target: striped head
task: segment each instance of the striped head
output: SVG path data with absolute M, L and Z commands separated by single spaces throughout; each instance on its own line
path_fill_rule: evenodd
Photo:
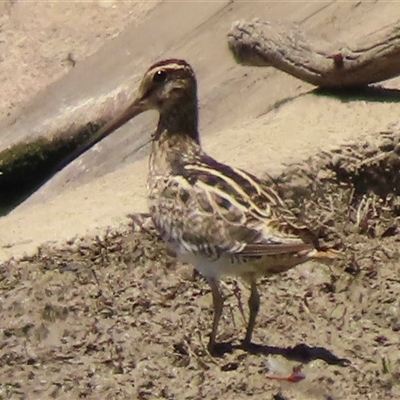
M 155 109 L 159 111 L 169 108 L 177 102 L 188 101 L 196 101 L 197 93 L 197 88 L 195 75 L 191 67 L 186 61 L 177 59 L 167 59 L 153 64 L 147 71 L 142 79 L 138 92 L 137 101 L 144 109 Z
M 181 119 L 185 119 L 189 122 L 180 124 L 188 129 L 187 132 L 192 132 L 197 141 L 197 87 L 195 75 L 191 67 L 186 61 L 177 59 L 167 59 L 154 64 L 150 67 L 144 75 L 141 82 L 136 99 L 119 115 L 100 129 L 91 136 L 89 141 L 75 153 L 79 155 L 97 143 L 127 122 L 136 116 L 148 110 L 156 110 L 160 112 L 160 121 L 163 115 L 171 115 L 174 113 L 168 112 L 173 108 L 181 113 Z M 174 122 L 183 122 L 178 120 Z

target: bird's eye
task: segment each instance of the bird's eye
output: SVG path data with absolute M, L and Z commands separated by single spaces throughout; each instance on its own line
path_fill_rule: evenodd
M 157 83 L 161 83 L 165 82 L 167 77 L 167 73 L 164 71 L 160 70 L 156 72 L 153 77 L 153 82 Z

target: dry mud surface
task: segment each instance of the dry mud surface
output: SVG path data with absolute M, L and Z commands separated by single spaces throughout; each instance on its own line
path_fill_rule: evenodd
M 284 155 L 298 153 L 315 145 L 322 125 L 327 144 L 335 136 L 338 142 L 356 132 L 373 132 L 373 137 L 290 168 L 278 180 L 282 194 L 294 210 L 320 232 L 322 239 L 342 249 L 343 257 L 330 268 L 316 264 L 301 266 L 287 274 L 260 282 L 261 307 L 253 340 L 259 345 L 250 351 L 239 348 L 245 325 L 231 281 L 224 286 L 228 298 L 219 330 L 219 340 L 231 344 L 231 351 L 214 358 L 207 353 L 206 346 L 212 318 L 211 297 L 208 287 L 189 267 L 178 264 L 168 256 L 155 234 L 133 223 L 128 232 L 113 228 L 97 236 L 80 236 L 58 246 L 42 245 L 36 254 L 0 263 L 0 399 L 244 399 L 303 400 L 400 399 L 400 278 L 399 249 L 400 133 L 396 126 L 379 135 L 379 127 L 398 120 L 396 100 L 398 89 L 394 89 L 393 102 L 360 100 L 328 107 L 307 97 L 292 103 L 264 123 L 273 134 L 269 139 L 262 121 L 251 120 L 246 130 L 237 130 L 248 140 L 245 147 L 231 136 L 214 135 L 209 142 L 211 154 L 230 162 L 240 159 L 244 168 L 260 163 L 256 160 L 268 153 L 274 157 L 269 166 L 281 164 Z M 73 68 L 73 60 L 79 63 L 129 24 L 143 18 L 154 2 L 140 3 L 108 1 L 93 3 L 8 1 L 0 6 L 3 40 L 1 116 L 7 116 L 31 96 Z M 115 207 L 115 194 L 128 187 L 137 188 L 143 167 L 133 182 L 132 173 L 116 176 L 80 195 L 63 196 L 56 207 L 46 202 L 46 218 L 31 207 L 20 218 L 18 231 L 15 219 L 2 227 L 1 235 L 15 231 L 27 233 L 29 239 L 40 239 L 40 224 L 48 226 L 63 238 L 86 230 L 93 212 L 107 225 L 106 217 Z M 359 3 L 321 6 L 321 17 L 312 23 L 322 32 L 333 26 L 367 32 L 387 23 L 387 16 L 395 13 L 390 3 Z M 299 83 L 282 74 L 276 77 L 278 89 L 268 94 L 271 102 L 291 95 Z M 253 79 L 261 92 L 242 114 L 247 116 L 264 106 L 264 71 Z M 294 4 L 272 3 L 267 16 L 284 18 L 292 12 Z M 296 383 L 269 378 L 287 375 L 300 364 L 306 379 Z M 314 14 L 311 2 L 297 11 L 295 20 Z M 246 13 L 242 3 L 236 16 L 251 18 L 256 12 Z M 243 290 L 241 301 L 246 306 L 248 290 L 238 283 Z M 129 207 L 120 200 L 117 207 L 122 214 Z M 286 136 L 284 146 L 278 147 L 283 130 Z M 77 214 L 76 219 L 63 219 L 68 212 Z M 221 140 L 227 142 L 222 154 L 218 144 Z M 224 114 L 223 123 L 231 119 L 231 114 Z M 390 87 L 400 87 L 393 80 Z
M 397 197 L 388 194 L 385 201 L 370 193 L 371 188 L 384 191 L 385 177 L 397 184 L 391 177 L 398 166 L 398 133 L 383 137 L 381 148 L 349 146 L 328 157 L 324 153 L 320 158 L 292 168 L 279 178 L 280 189 L 295 212 L 320 232 L 321 239 L 343 249 L 343 257 L 330 268 L 318 265 L 301 266 L 285 275 L 261 281 L 262 305 L 253 340 L 260 345 L 250 350 L 240 349 L 240 339 L 244 333 L 244 321 L 238 305 L 246 302 L 247 289 L 242 287 L 242 298 L 232 296 L 233 283 L 228 281 L 224 288 L 228 297 L 218 339 L 229 344 L 221 357 L 212 358 L 206 349 L 212 314 L 210 293 L 207 284 L 189 269 L 170 258 L 148 224 L 132 223 L 127 232 L 108 231 L 96 237 L 75 238 L 59 248 L 43 247 L 33 256 L 7 262 L 0 269 L 2 324 L 0 352 L 1 374 L 0 399 L 80 399 L 242 399 L 250 397 L 261 399 L 400 399 L 399 306 L 400 278 L 398 225 L 400 210 Z M 269 377 L 287 375 L 301 363 L 305 379 L 297 383 L 275 380 Z M 380 190 L 372 177 L 377 174 L 382 176 Z M 365 161 L 368 152 L 370 162 Z

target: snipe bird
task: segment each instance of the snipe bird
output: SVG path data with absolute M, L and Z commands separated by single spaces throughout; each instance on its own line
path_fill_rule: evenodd
M 309 260 L 316 259 L 325 261 L 337 256 L 334 250 L 321 251 L 318 241 L 307 227 L 296 224 L 296 219 L 275 191 L 264 186 L 258 178 L 242 170 L 220 163 L 204 152 L 201 146 L 198 128 L 198 103 L 196 78 L 192 68 L 185 60 L 167 59 L 154 64 L 145 73 L 139 88 L 137 97 L 123 113 L 104 127 L 92 139 L 92 144 L 100 140 L 132 118 L 146 110 L 156 110 L 159 114 L 158 126 L 152 136 L 152 147 L 149 162 L 148 185 L 148 203 L 151 216 L 157 231 L 168 247 L 182 261 L 191 264 L 204 276 L 211 288 L 214 310 L 213 322 L 209 343 L 210 352 L 215 349 L 217 329 L 223 307 L 223 298 L 218 281 L 225 276 L 241 277 L 250 284 L 251 292 L 249 300 L 249 318 L 243 345 L 250 344 L 260 301 L 256 283 L 258 278 L 284 272 Z

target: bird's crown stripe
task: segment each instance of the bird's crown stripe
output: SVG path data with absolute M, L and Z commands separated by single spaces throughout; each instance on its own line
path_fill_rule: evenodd
M 171 58 L 172 59 L 168 59 L 157 62 L 150 66 L 148 70 L 152 70 L 154 68 L 159 67 L 163 67 L 171 65 L 176 65 L 180 67 L 182 67 L 191 68 L 189 64 L 184 60 L 177 59 Z
M 184 71 L 184 70 L 187 71 L 189 70 L 183 66 L 181 66 L 177 64 L 173 64 L 163 67 L 157 67 L 150 70 L 149 71 L 153 73 L 153 72 L 155 73 L 158 71 L 163 71 L 169 73 L 169 72 Z
M 163 71 L 169 73 L 169 72 L 186 71 L 192 71 L 191 67 L 190 66 L 186 64 L 182 64 L 173 60 L 173 61 L 167 63 L 163 63 L 155 64 L 148 69 L 147 73 L 154 73 L 154 74 L 158 71 Z

